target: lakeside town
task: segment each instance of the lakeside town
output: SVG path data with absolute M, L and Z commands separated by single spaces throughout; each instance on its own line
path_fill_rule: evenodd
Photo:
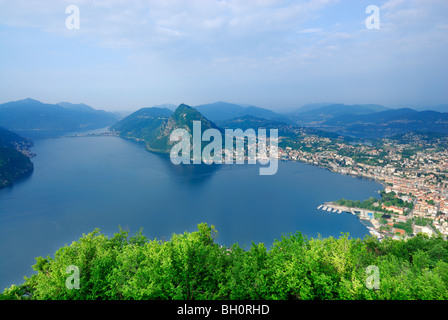
M 384 187 L 381 199 L 371 199 L 363 201 L 352 201 L 343 199 L 323 204 L 320 208 L 333 212 L 348 212 L 356 215 L 368 226 L 370 233 L 380 239 L 385 237 L 404 238 L 420 233 L 426 234 L 430 236 L 439 234 L 446 238 L 448 233 L 448 137 L 421 133 L 409 133 L 395 139 L 383 139 L 370 143 L 347 143 L 324 137 L 313 135 L 303 135 L 299 142 L 289 140 L 278 149 L 280 159 L 298 161 L 326 168 L 333 172 L 371 179 L 381 183 Z

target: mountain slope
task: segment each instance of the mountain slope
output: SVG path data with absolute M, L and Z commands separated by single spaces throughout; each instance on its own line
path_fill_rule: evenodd
M 250 115 L 243 115 L 245 116 L 235 118 L 230 120 L 220 121 L 215 122 L 220 128 L 227 129 L 242 129 L 240 130 L 252 129 L 256 130 L 261 129 L 266 129 L 269 136 L 269 129 L 278 129 L 278 136 L 292 136 L 296 134 L 298 127 L 284 122 L 273 120 L 269 120 L 262 118 L 257 117 Z
M 224 102 L 215 102 L 217 103 L 206 104 L 193 107 L 198 111 L 205 117 L 210 120 L 215 122 L 229 120 L 247 115 L 265 119 L 270 120 L 274 120 L 278 121 L 289 122 L 289 119 L 283 115 L 267 109 L 254 106 L 243 106 L 235 104 Z
M 111 113 L 96 110 L 86 105 L 81 104 L 77 105 L 64 102 L 59 104 L 48 104 L 30 98 L 26 99 L 0 104 L 0 125 L 8 129 L 16 132 L 26 137 L 44 137 L 61 135 L 69 132 L 93 129 L 104 127 L 113 123 L 117 120 L 116 116 Z
M 413 117 L 415 115 L 419 114 L 419 112 L 409 108 L 402 108 L 398 109 L 394 109 L 368 114 L 359 114 L 339 115 L 331 119 L 325 121 L 325 124 L 341 124 L 364 123 L 376 123 L 388 121 L 404 119 Z
M 100 111 L 96 110 L 91 107 L 87 105 L 82 103 L 78 104 L 74 104 L 69 102 L 60 102 L 56 104 L 66 109 L 71 110 L 94 113 L 98 112 L 99 113 L 103 113 L 106 111 Z
M 151 107 L 153 108 L 142 108 L 128 116 L 111 126 L 111 130 L 115 131 L 124 137 L 148 141 L 154 138 L 155 130 L 165 123 L 174 112 L 165 108 Z
M 316 108 L 312 108 L 305 111 L 299 111 L 295 113 L 288 114 L 288 118 L 298 124 L 303 125 L 307 125 L 311 123 L 321 123 L 332 118 L 340 116 L 359 115 L 370 114 L 383 111 L 388 110 L 388 108 L 383 106 L 373 104 L 359 105 L 331 104 L 330 105 L 326 105 Z
M 201 121 L 201 133 L 208 129 L 212 128 L 220 130 L 218 126 L 206 118 L 194 108 L 191 107 L 184 104 L 181 104 L 165 123 L 155 130 L 153 138 L 145 141 L 148 143 L 146 145 L 147 149 L 154 152 L 163 153 L 169 153 L 172 147 L 176 143 L 170 141 L 170 134 L 176 129 L 184 129 L 188 131 L 192 138 L 193 130 L 193 121 Z M 194 145 L 191 142 L 191 147 Z
M 231 119 L 236 117 L 241 116 L 244 110 L 244 107 L 235 104 L 224 102 L 215 102 L 217 103 L 205 104 L 193 107 L 198 111 L 205 117 L 213 121 L 218 121 Z
M 334 104 L 335 103 L 308 103 L 310 104 L 306 104 L 297 109 L 298 110 L 289 113 L 293 114 L 300 113 L 313 110 L 326 106 Z
M 29 158 L 26 154 L 29 150 L 32 142 L 10 131 L 0 127 L 0 188 L 8 186 L 14 183 L 18 179 L 30 174 L 33 170 L 33 165 Z
M 448 104 L 443 104 L 441 105 L 432 106 L 426 107 L 413 108 L 418 111 L 423 111 L 427 110 L 431 111 L 435 111 L 443 113 L 448 113 Z
M 32 144 L 31 140 L 23 137 L 15 133 L 4 128 L 0 127 L 0 147 L 10 148 L 17 149 L 28 149 Z
M 290 121 L 288 118 L 283 115 L 267 109 L 253 106 L 249 106 L 244 109 L 243 115 L 253 116 L 255 117 L 262 118 L 268 120 L 280 121 L 281 122 L 289 123 Z
M 442 113 L 434 111 L 417 111 L 407 108 L 394 109 L 367 115 L 358 115 L 340 116 L 327 120 L 322 124 L 322 128 L 325 126 L 327 130 L 336 131 L 342 134 L 360 137 L 376 138 L 387 137 L 407 132 L 417 131 L 426 132 L 435 132 L 444 134 L 448 134 L 448 113 Z

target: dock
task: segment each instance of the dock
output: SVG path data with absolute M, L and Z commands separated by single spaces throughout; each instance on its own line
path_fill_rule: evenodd
M 372 210 L 370 210 L 359 208 L 353 208 L 342 206 L 329 202 L 323 204 L 318 206 L 317 209 L 321 210 L 325 212 L 342 214 L 340 213 L 348 213 L 357 216 L 361 221 L 364 224 L 368 227 L 369 233 L 373 236 L 378 237 L 376 238 L 381 239 L 382 237 L 381 233 L 378 231 L 379 225 L 374 213 Z
M 316 208 L 319 210 L 320 210 L 332 213 L 336 213 L 340 214 L 344 212 L 345 213 L 350 213 L 355 215 L 357 213 L 349 208 L 345 207 L 332 204 L 333 203 L 326 203 L 321 205 L 320 205 Z

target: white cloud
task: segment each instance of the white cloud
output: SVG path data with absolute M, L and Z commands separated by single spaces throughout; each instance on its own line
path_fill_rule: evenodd
M 285 30 L 306 20 L 312 12 L 327 6 L 331 1 L 315 0 L 305 1 L 263 0 L 230 0 L 224 1 L 196 0 L 167 0 L 137 1 L 106 0 L 82 1 L 70 0 L 60 1 L 52 0 L 43 2 L 39 1 L 17 0 L 13 2 L 1 1 L 0 22 L 5 24 L 17 26 L 29 26 L 52 32 L 60 32 L 67 16 L 65 12 L 66 6 L 73 4 L 80 8 L 81 18 L 81 29 L 87 29 L 89 34 L 106 38 L 109 34 L 132 37 L 136 36 L 143 37 L 149 41 L 161 30 L 176 30 L 170 34 L 175 37 L 180 34 L 187 35 L 193 40 L 209 39 L 214 37 L 218 32 L 228 36 L 241 35 L 249 36 L 274 30 Z
M 306 34 L 309 33 L 317 33 L 322 32 L 322 29 L 320 28 L 306 28 L 308 29 L 303 29 L 297 32 Z
M 403 73 L 419 73 L 423 81 L 428 81 L 430 69 L 432 75 L 447 69 L 441 57 L 447 50 L 447 29 L 448 3 L 443 0 L 390 0 L 381 5 L 381 30 L 367 30 L 364 25 L 365 8 L 357 4 L 349 7 L 345 1 L 321 0 L 152 0 L 82 0 L 47 1 L 17 0 L 13 2 L 0 0 L 0 24 L 16 27 L 29 27 L 60 38 L 66 38 L 81 43 L 87 66 L 91 49 L 109 55 L 125 56 L 116 66 L 127 80 L 123 85 L 130 88 L 134 86 L 144 92 L 145 85 L 152 85 L 152 91 L 171 92 L 163 86 L 177 86 L 178 92 L 199 92 L 202 85 L 213 93 L 224 87 L 228 92 L 249 89 L 256 92 L 256 85 L 265 88 L 271 85 L 277 88 L 280 96 L 284 87 L 290 87 L 290 100 L 298 92 L 309 94 L 315 91 L 334 92 L 350 85 L 368 88 L 368 78 L 380 83 L 385 76 L 398 82 Z M 81 17 L 81 29 L 74 32 L 65 29 L 65 7 L 72 4 L 79 5 Z M 91 62 L 84 74 L 98 74 L 95 78 L 99 83 L 103 69 L 92 69 Z M 376 91 L 381 92 L 383 86 L 379 85 Z M 63 54 L 56 45 L 55 52 Z M 78 66 L 85 66 L 80 58 Z M 81 68 L 79 78 L 84 73 Z M 364 88 L 358 92 L 369 91 Z
M 382 10 L 391 10 L 395 9 L 395 8 L 403 5 L 404 3 L 405 5 L 406 0 L 390 0 L 386 2 L 379 8 Z

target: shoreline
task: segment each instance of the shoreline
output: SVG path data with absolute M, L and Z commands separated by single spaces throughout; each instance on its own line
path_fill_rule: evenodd
M 358 218 L 363 225 L 366 226 L 369 231 L 369 234 L 376 237 L 378 239 L 382 239 L 383 237 L 376 226 L 372 222 L 370 219 L 363 218 L 356 214 L 351 211 L 363 211 L 367 209 L 355 208 L 351 208 L 338 205 L 333 201 L 331 202 L 326 202 L 321 206 L 331 207 L 335 209 L 340 210 L 343 212 L 354 215 Z M 385 191 L 387 184 L 383 181 L 377 178 L 355 174 L 345 173 L 340 172 L 332 169 L 327 166 L 321 166 L 317 164 L 311 163 L 305 162 L 307 161 L 293 160 L 291 159 L 290 161 L 302 163 L 325 169 L 333 173 L 350 176 L 355 178 L 369 180 L 378 183 L 382 186 L 382 191 Z M 329 213 L 334 213 L 333 211 Z M 345 210 L 341 209 L 344 208 Z
M 331 214 L 348 214 L 353 215 L 358 218 L 361 224 L 362 224 L 368 229 L 371 236 L 375 236 L 379 240 L 383 238 L 383 236 L 379 231 L 376 225 L 376 218 L 368 218 L 368 212 L 373 212 L 370 210 L 359 208 L 353 208 L 340 205 L 333 202 L 326 202 L 323 204 L 318 206 L 317 209 L 325 211 Z

